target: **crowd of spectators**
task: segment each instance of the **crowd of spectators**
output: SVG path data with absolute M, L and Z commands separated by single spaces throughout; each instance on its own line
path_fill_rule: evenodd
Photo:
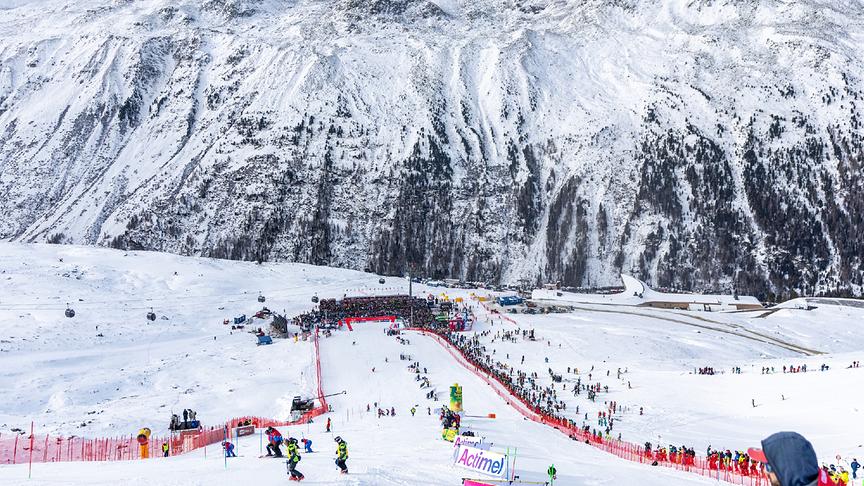
M 305 329 L 316 327 L 327 329 L 337 327 L 340 322 L 347 318 L 355 318 L 385 316 L 395 316 L 409 321 L 413 318 L 414 324 L 423 327 L 430 327 L 434 325 L 433 315 L 425 299 L 418 298 L 405 295 L 396 295 L 392 296 L 346 297 L 340 300 L 334 299 L 322 299 L 316 309 L 297 316 L 293 318 L 293 324 Z
M 709 446 L 707 452 L 708 466 L 710 470 L 728 470 L 744 476 L 761 476 L 764 472 L 763 465 L 758 461 L 751 459 L 745 451 L 732 451 L 727 449 L 726 451 L 714 450 Z

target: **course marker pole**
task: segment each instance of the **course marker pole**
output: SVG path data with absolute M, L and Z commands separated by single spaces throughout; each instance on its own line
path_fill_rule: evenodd
M 505 477 L 508 478 L 510 477 L 510 450 L 508 445 L 505 456 L 506 457 L 505 466 L 506 468 L 505 473 Z
M 31 421 L 30 447 L 29 456 L 29 460 L 28 479 L 32 479 L 32 459 L 34 443 L 34 422 Z

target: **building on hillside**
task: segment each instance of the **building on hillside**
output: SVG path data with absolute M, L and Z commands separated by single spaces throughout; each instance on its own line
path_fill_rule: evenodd
M 638 306 L 672 309 L 707 311 L 720 311 L 760 309 L 764 307 L 757 298 L 750 296 L 702 294 L 666 293 L 653 290 L 643 282 L 633 277 L 621 274 L 625 289 L 623 295 L 639 298 Z
M 702 311 L 728 311 L 762 309 L 762 305 L 757 298 L 750 296 L 693 294 L 660 292 L 652 289 L 645 283 L 633 277 L 621 274 L 624 285 L 624 290 L 617 293 L 580 293 L 546 289 L 535 289 L 532 293 L 532 300 L 564 302 L 571 304 L 591 304 L 639 306 L 666 309 L 672 309 Z

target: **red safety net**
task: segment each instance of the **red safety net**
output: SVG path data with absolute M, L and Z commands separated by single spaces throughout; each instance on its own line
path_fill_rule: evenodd
M 47 435 L 14 435 L 0 435 L 0 464 L 13 464 L 76 461 L 111 461 L 132 460 L 141 459 L 141 449 L 136 437 L 90 438 L 74 437 L 54 437 Z M 305 413 L 295 421 L 289 421 L 250 416 L 234 418 L 223 424 L 196 430 L 180 431 L 168 437 L 151 436 L 147 444 L 148 458 L 153 459 L 163 457 L 162 444 L 168 443 L 171 456 L 187 453 L 232 438 L 234 428 L 248 422 L 257 427 L 302 425 L 329 411 L 323 395 L 318 334 L 317 329 L 314 338 L 314 348 L 319 406 Z

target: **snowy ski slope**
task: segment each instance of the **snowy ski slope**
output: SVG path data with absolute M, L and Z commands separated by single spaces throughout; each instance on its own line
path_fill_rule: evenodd
M 280 341 L 270 347 L 255 347 L 253 336 L 228 330 L 222 319 L 258 310 L 258 292 L 267 297 L 266 306 L 295 316 L 311 307 L 311 296 L 334 297 L 405 291 L 406 281 L 390 278 L 381 286 L 376 275 L 296 264 L 257 264 L 79 247 L 0 243 L 0 390 L 0 435 L 35 420 L 37 433 L 94 436 L 130 435 L 143 425 L 164 433 L 171 413 L 192 407 L 206 424 L 245 414 L 285 418 L 293 395 L 311 393 L 315 385 L 311 344 Z M 517 325 L 491 315 L 475 302 L 479 331 L 492 331 L 484 340 L 500 361 L 508 354 L 514 365 L 548 379 L 547 368 L 563 373 L 567 366 L 578 367 L 583 381 L 592 365 L 611 391 L 594 407 L 582 397 L 567 403 L 594 417 L 606 398 L 631 408 L 615 427 L 625 440 L 693 445 L 701 455 L 706 447 L 744 448 L 779 429 L 796 429 L 812 439 L 822 459 L 860 454 L 861 414 L 860 369 L 843 369 L 864 354 L 856 335 L 864 321 L 864 309 L 848 306 L 821 305 L 810 311 L 787 308 L 760 319 L 751 314 L 700 314 L 605 306 L 550 316 L 512 315 Z M 469 474 L 452 466 L 450 445 L 441 440 L 434 401 L 427 400 L 399 355 L 405 353 L 428 369 L 430 380 L 441 396 L 454 381 L 463 385 L 467 414 L 483 416 L 495 412 L 497 419 L 466 418 L 466 425 L 493 442 L 495 448 L 516 448 L 521 478 L 541 481 L 550 462 L 560 471 L 558 484 L 700 484 L 704 479 L 660 468 L 635 465 L 574 442 L 552 429 L 526 421 L 430 338 L 406 333 L 411 345 L 401 345 L 377 324 L 364 324 L 320 341 L 325 393 L 348 392 L 330 399 L 334 432 L 326 435 L 322 418 L 309 425 L 282 429 L 283 434 L 311 438 L 318 453 L 305 455 L 299 466 L 310 484 L 403 485 L 455 484 Z M 281 461 L 259 459 L 259 437 L 239 440 L 238 455 L 225 467 L 217 449 L 146 462 L 35 464 L 31 483 L 70 484 L 278 484 L 286 479 Z M 340 477 L 332 460 L 335 433 L 349 441 L 351 475 Z M 760 375 L 760 367 L 807 363 L 811 370 L 826 362 L 833 369 L 793 375 Z M 490 341 L 497 331 L 534 328 L 539 340 L 515 344 Z M 27 466 L 0 466 L 3 484 L 27 484 Z M 828 354 L 809 356 L 771 340 L 757 340 L 746 330 L 766 335 L 790 345 Z M 378 418 L 365 407 L 375 403 L 396 409 L 396 416 Z M 706 365 L 727 372 L 717 376 L 693 376 L 692 369 Z M 416 284 L 415 291 L 469 296 L 469 290 L 429 289 Z M 67 301 L 77 310 L 74 320 L 62 317 Z M 150 324 L 143 316 L 152 307 L 160 318 Z M 627 369 L 624 380 L 614 379 L 618 367 Z M 742 375 L 729 374 L 731 366 L 741 366 Z M 417 405 L 417 417 L 407 411 Z

